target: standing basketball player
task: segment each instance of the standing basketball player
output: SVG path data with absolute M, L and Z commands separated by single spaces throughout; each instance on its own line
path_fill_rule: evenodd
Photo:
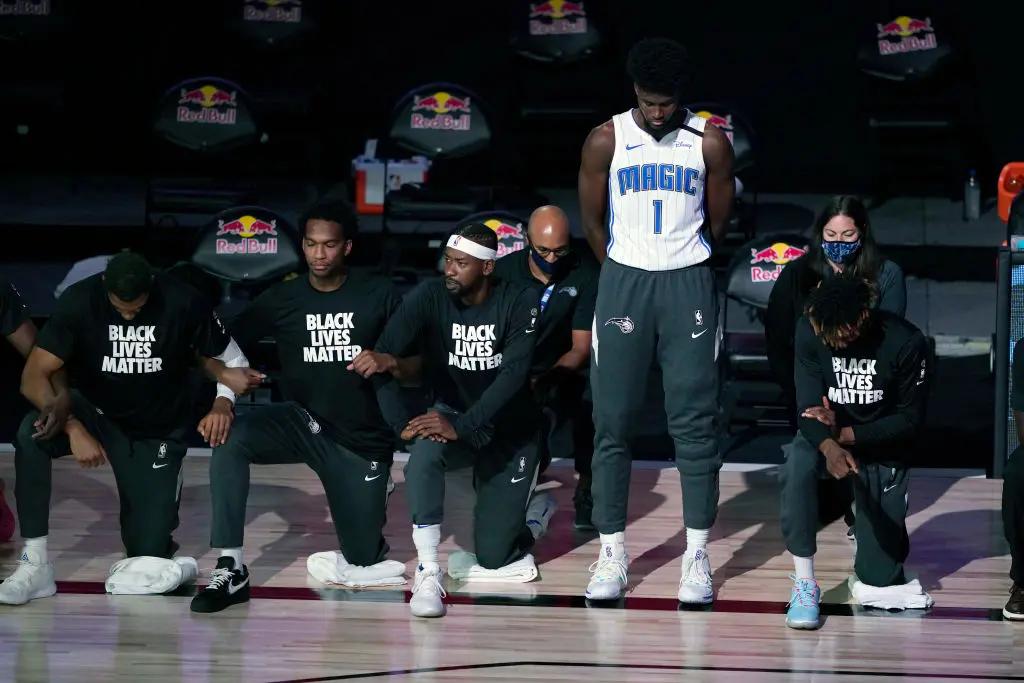
M 718 303 L 711 261 L 712 245 L 724 238 L 734 199 L 733 154 L 730 142 L 721 131 L 680 106 L 680 98 L 690 75 L 690 61 L 684 47 L 668 39 L 647 39 L 632 47 L 627 65 L 639 104 L 593 130 L 584 145 L 578 182 L 583 224 L 590 245 L 602 266 L 594 321 L 591 377 L 596 435 L 593 468 L 594 521 L 603 545 L 585 596 L 596 601 L 620 599 L 626 589 L 628 559 L 624 543 L 631 462 L 627 446 L 646 394 L 646 379 L 655 360 L 661 366 L 669 431 L 675 445 L 677 467 L 682 477 L 683 513 L 687 539 L 678 596 L 685 603 L 709 603 L 714 599 L 706 543 L 717 513 L 721 460 L 716 440 L 715 420 L 718 409 Z
M 82 467 L 93 468 L 111 462 L 120 499 L 121 536 L 127 557 L 149 556 L 171 559 L 178 547 L 171 536 L 177 527 L 182 464 L 187 448 L 183 438 L 191 423 L 191 396 L 184 389 L 187 373 L 201 356 L 228 361 L 241 353 L 197 292 L 170 276 L 154 272 L 140 255 L 123 252 L 110 260 L 104 273 L 91 276 L 68 288 L 58 301 L 56 310 L 39 334 L 22 375 L 21 393 L 40 410 L 53 402 L 56 391 L 53 378 L 66 367 L 69 375 L 77 379 L 77 391 L 71 396 L 71 413 L 60 437 L 45 442 L 36 438 L 39 412 L 24 417 L 15 440 L 16 499 L 24 546 L 16 571 L 0 587 L 0 603 L 17 604 L 52 595 L 57 591 L 47 545 L 52 473 L 51 459 L 71 454 Z

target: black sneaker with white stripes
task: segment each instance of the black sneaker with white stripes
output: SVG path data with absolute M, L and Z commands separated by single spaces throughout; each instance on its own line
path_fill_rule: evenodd
M 236 568 L 234 558 L 222 555 L 218 560 L 216 568 L 212 572 L 209 583 L 193 599 L 191 603 L 191 611 L 201 613 L 212 613 L 221 611 L 232 605 L 247 602 L 250 597 L 248 567 Z

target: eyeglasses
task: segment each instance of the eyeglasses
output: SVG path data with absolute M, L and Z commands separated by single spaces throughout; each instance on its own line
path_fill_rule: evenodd
M 558 258 L 562 258 L 568 255 L 571 251 L 571 247 L 567 246 L 556 249 L 549 249 L 538 246 L 531 247 L 542 257 L 546 257 L 552 254 Z

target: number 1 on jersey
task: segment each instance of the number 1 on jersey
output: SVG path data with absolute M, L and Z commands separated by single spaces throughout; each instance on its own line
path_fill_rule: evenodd
M 663 200 L 653 200 L 654 214 L 654 234 L 662 234 L 662 210 Z

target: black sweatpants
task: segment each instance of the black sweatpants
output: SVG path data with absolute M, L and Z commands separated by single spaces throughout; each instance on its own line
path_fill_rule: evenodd
M 551 436 L 567 424 L 571 432 L 575 470 L 581 477 L 590 478 L 594 446 L 593 405 L 586 395 L 588 379 L 581 375 L 568 375 L 560 379 L 559 383 L 542 402 L 542 406 L 553 415 L 553 423 L 546 432 L 547 438 L 541 438 L 539 444 L 541 451 L 541 471 L 545 469 L 551 458 L 550 447 Z
M 523 558 L 534 544 L 534 538 L 526 524 L 525 511 L 536 480 L 538 461 L 537 430 L 523 430 L 529 432 L 520 438 L 505 440 L 496 439 L 480 450 L 470 449 L 474 465 L 474 488 L 477 494 L 474 512 L 474 543 L 478 564 L 485 569 L 498 569 Z M 470 448 L 456 441 L 444 444 L 424 439 L 416 439 L 409 445 L 409 459 L 405 467 L 405 488 L 412 525 L 442 524 L 443 519 L 445 492 L 445 474 L 450 456 Z
M 1011 455 L 1006 464 L 1003 475 L 1002 510 L 1004 533 L 1010 549 L 1011 561 L 1010 577 L 1017 585 L 1024 586 L 1024 448 L 1018 447 Z
M 860 474 L 852 475 L 856 512 L 854 526 L 857 544 L 854 569 L 859 579 L 866 585 L 881 587 L 905 584 L 904 564 L 909 553 L 909 538 L 906 527 L 909 474 L 907 467 L 892 467 L 866 460 L 853 452 Z M 786 460 L 780 471 L 782 486 L 782 502 L 781 522 L 787 550 L 796 557 L 811 557 L 817 552 L 816 537 L 819 526 L 819 487 L 821 479 L 833 476 L 827 472 L 825 457 L 799 432 L 787 450 Z
M 72 393 L 72 413 L 102 446 L 114 475 L 120 502 L 121 537 L 127 557 L 150 556 L 171 559 L 178 548 L 172 536 L 179 523 L 178 515 L 181 489 L 181 464 L 187 450 L 186 444 L 178 438 L 132 439 L 80 395 Z M 22 421 L 16 437 L 16 503 L 23 538 L 35 538 L 48 535 L 52 476 L 51 460 L 71 454 L 68 436 L 62 433 L 52 439 L 43 441 L 32 438 L 39 412 L 31 411 Z
M 234 423 L 226 443 L 214 449 L 210 469 L 210 486 L 212 501 L 211 545 L 215 548 L 241 548 L 243 543 L 251 465 L 294 464 L 305 463 L 317 474 L 323 484 L 341 552 L 352 565 L 369 566 L 384 560 L 389 549 L 383 535 L 386 518 L 387 492 L 392 455 L 381 455 L 379 460 L 364 458 L 343 447 L 324 433 L 318 420 L 293 401 L 260 407 L 240 416 Z
M 718 303 L 713 270 L 704 264 L 678 270 L 654 272 L 633 269 L 607 259 L 601 271 L 596 304 L 591 369 L 595 434 L 592 493 L 594 502 L 593 522 L 602 535 L 625 530 L 631 463 L 628 447 L 641 411 L 645 409 L 646 383 L 652 363 L 657 360 L 662 372 L 668 430 L 674 442 L 676 465 L 681 475 L 684 524 L 688 528 L 709 529 L 716 519 L 719 496 L 719 474 L 722 463 L 717 441 L 716 421 L 719 409 L 718 330 Z

